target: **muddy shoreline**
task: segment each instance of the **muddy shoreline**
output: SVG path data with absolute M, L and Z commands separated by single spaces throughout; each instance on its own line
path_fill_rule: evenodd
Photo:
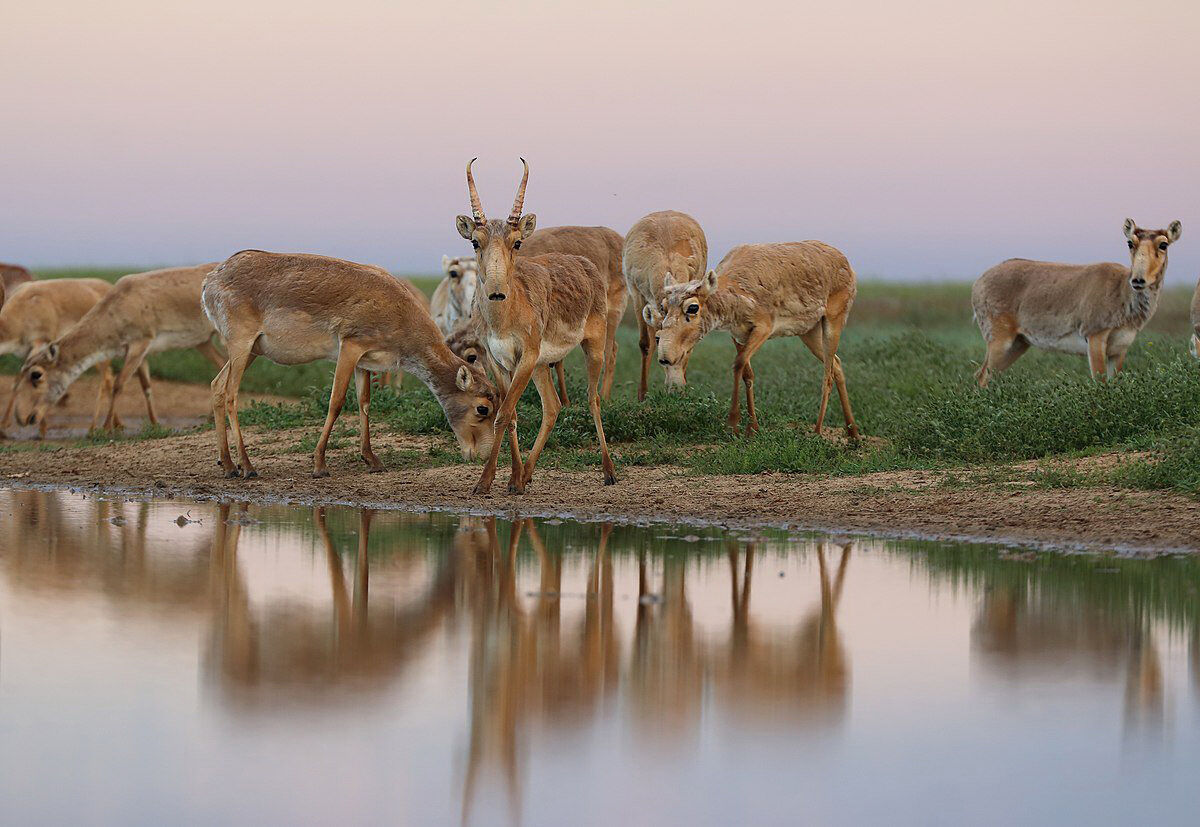
M 736 476 L 694 476 L 674 467 L 621 467 L 617 486 L 602 486 L 599 468 L 580 471 L 541 469 L 525 495 L 507 494 L 501 474 L 490 496 L 471 495 L 479 466 L 412 467 L 369 474 L 349 446 L 329 452 L 330 478 L 312 479 L 309 454 L 294 451 L 295 443 L 311 429 L 248 432 L 246 440 L 262 476 L 255 480 L 224 479 L 215 463 L 211 431 L 151 440 L 0 454 L 0 485 L 23 487 L 66 487 L 125 495 L 300 504 L 357 505 L 377 508 L 668 524 L 715 525 L 732 528 L 770 527 L 791 530 L 996 543 L 1046 549 L 1145 555 L 1200 552 L 1200 502 L 1174 494 L 1108 488 L 1047 489 L 992 485 L 944 485 L 948 475 L 940 472 L 892 472 L 834 478 L 782 473 Z M 430 440 L 380 434 L 375 450 L 425 451 Z

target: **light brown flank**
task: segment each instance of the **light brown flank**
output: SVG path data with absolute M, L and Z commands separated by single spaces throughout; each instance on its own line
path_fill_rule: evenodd
M 615 372 L 617 349 L 616 332 L 627 305 L 628 297 L 622 267 L 622 254 L 623 238 L 612 229 L 601 226 L 561 226 L 537 230 L 521 244 L 519 255 L 523 257 L 536 256 L 548 253 L 561 253 L 581 256 L 589 260 L 606 279 L 608 311 L 606 333 L 604 374 L 601 386 L 601 398 L 606 401 L 610 398 Z M 560 400 L 564 406 L 569 403 L 564 383 L 562 362 L 554 364 L 557 375 Z

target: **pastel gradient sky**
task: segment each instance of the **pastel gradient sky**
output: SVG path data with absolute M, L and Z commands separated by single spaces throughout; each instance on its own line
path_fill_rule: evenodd
M 182 4 L 165 0 L 41 0 L 0 8 L 4 194 L 0 201 L 0 259 L 33 265 L 190 263 L 222 258 L 243 247 L 324 253 L 416 273 L 437 270 L 442 252 L 466 253 L 453 217 L 468 210 L 463 167 L 475 155 L 484 206 L 491 214 L 507 213 L 525 155 L 532 169 L 526 206 L 544 226 L 567 223 L 606 224 L 622 232 L 648 211 L 673 207 L 697 216 L 709 236 L 712 265 L 737 242 L 821 239 L 842 247 L 863 278 L 970 278 L 1009 255 L 1079 261 L 1126 259 L 1120 224 L 1128 214 L 1147 227 L 1184 222 L 1167 280 L 1195 284 L 1200 261 L 1200 2 L 1165 0 L 1149 6 L 1108 0 L 837 2 L 573 2 L 565 0 L 419 2 L 226 0 Z

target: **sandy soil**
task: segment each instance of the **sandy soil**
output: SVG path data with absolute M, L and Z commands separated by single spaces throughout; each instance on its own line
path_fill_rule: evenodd
M 211 404 L 209 389 L 204 385 L 174 382 L 157 379 L 153 381 L 152 392 L 161 426 L 177 429 L 190 428 L 208 420 Z M 100 385 L 100 377 L 89 374 L 78 379 L 71 387 L 65 404 L 60 406 L 51 414 L 47 439 L 77 438 L 85 434 L 91 422 Z M 126 385 L 117 401 L 117 411 L 123 422 L 127 433 L 136 433 L 147 420 L 146 406 L 140 385 L 134 380 Z M 37 427 L 13 426 L 6 431 L 8 437 L 15 440 L 29 440 L 36 436 Z M 7 406 L 11 377 L 0 377 L 0 404 Z M 284 401 L 283 397 L 260 394 L 241 393 L 243 400 Z M 28 411 L 27 402 L 23 397 L 18 402 L 17 412 Z
M 827 529 L 838 531 L 1006 541 L 1062 547 L 1131 551 L 1200 551 L 1200 502 L 1177 495 L 1101 488 L 1051 490 L 982 484 L 946 485 L 946 473 L 895 472 L 832 479 L 790 474 L 695 477 L 675 467 L 618 468 L 619 484 L 603 487 L 599 469 L 573 473 L 540 468 L 526 495 L 507 494 L 507 472 L 500 473 L 492 495 L 477 498 L 470 493 L 480 469 L 477 465 L 367 473 L 351 444 L 329 452 L 330 479 L 311 479 L 311 456 L 288 451 L 313 428 L 286 431 L 247 431 L 248 447 L 262 476 L 256 480 L 224 479 L 217 464 L 211 431 L 135 443 L 60 448 L 0 454 L 0 484 L 63 484 L 146 490 L 163 495 L 354 504 L 601 518 Z M 429 441 L 379 434 L 373 444 L 386 461 L 386 448 L 425 448 Z

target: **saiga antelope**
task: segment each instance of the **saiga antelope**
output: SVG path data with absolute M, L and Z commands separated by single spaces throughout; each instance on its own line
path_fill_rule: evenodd
M 601 389 L 601 398 L 606 401 L 610 398 L 615 372 L 617 349 L 616 332 L 627 305 L 628 295 L 622 268 L 622 249 L 624 241 L 620 234 L 609 228 L 601 226 L 559 226 L 535 231 L 529 238 L 523 241 L 518 256 L 529 257 L 552 253 L 579 255 L 591 261 L 607 282 L 608 321 L 606 331 L 605 366 Z M 563 405 L 568 404 L 562 366 L 560 362 L 555 364 L 560 398 Z
M 82 318 L 113 286 L 107 282 L 99 279 L 53 279 L 20 284 L 9 291 L 6 302 L 3 286 L 0 282 L 0 355 L 13 354 L 24 359 L 33 351 L 56 339 Z M 16 402 L 24 377 L 24 372 L 18 372 L 13 382 L 10 397 L 0 424 L 0 439 L 11 422 Z M 112 382 L 112 372 L 106 360 L 102 367 L 102 382 L 91 427 L 95 428 L 99 420 L 102 403 Z M 39 436 L 45 437 L 47 423 L 44 417 L 40 424 Z
M 667 386 L 682 386 L 688 357 L 698 341 L 710 331 L 720 329 L 729 331 L 737 351 L 733 366 L 733 396 L 727 424 L 736 431 L 740 421 L 739 386 L 744 383 L 749 417 L 748 433 L 758 430 L 753 389 L 754 375 L 750 359 L 769 338 L 797 335 L 825 368 L 815 432 L 821 434 L 831 388 L 836 384 L 849 438 L 859 438 L 837 349 L 857 290 L 855 274 L 843 252 L 820 241 L 741 245 L 730 251 L 714 271 L 709 271 L 703 278 L 682 284 L 665 281 L 665 293 L 657 310 L 648 305 L 644 310 L 646 324 L 659 330 L 658 360 L 665 368 Z
M 988 347 L 985 359 L 976 376 L 979 386 L 985 388 L 992 376 L 1003 372 L 1032 345 L 1045 349 L 1087 355 L 1091 374 L 1104 379 L 1120 371 L 1129 347 L 1156 310 L 1165 273 L 1168 247 L 1181 236 L 1181 222 L 1173 221 L 1166 230 L 1141 230 L 1132 219 L 1125 219 L 1124 230 L 1131 257 L 1131 268 L 1113 262 L 1079 265 L 1016 259 L 1007 260 L 984 273 L 972 288 L 973 314 Z
M 472 160 L 466 167 L 472 215 L 456 217 L 457 231 L 474 246 L 480 266 L 480 283 L 476 306 L 485 332 L 485 345 L 500 382 L 503 399 L 496 421 L 496 440 L 474 493 L 485 494 L 490 490 L 504 433 L 508 431 L 512 460 L 509 490 L 521 494 L 531 479 L 535 465 L 561 407 L 547 366 L 560 361 L 575 346 L 583 347 L 588 373 L 588 401 L 600 446 L 605 485 L 617 482 L 603 430 L 598 389 L 604 362 L 608 316 L 606 279 L 586 257 L 555 253 L 520 258 L 515 253 L 536 228 L 535 214 L 521 216 L 529 169 L 523 158 L 524 173 L 507 220 L 486 219 L 471 171 Z M 515 425 L 516 404 L 532 378 L 542 401 L 542 421 L 538 436 L 522 469 Z
M 105 428 L 117 427 L 116 400 L 127 380 L 136 373 L 143 391 L 151 424 L 158 425 L 151 388 L 149 369 L 144 360 L 151 354 L 176 349 L 195 348 L 218 368 L 225 361 L 211 342 L 214 330 L 200 307 L 200 290 L 205 277 L 215 264 L 170 268 L 128 275 L 119 279 L 109 292 L 79 322 L 48 345 L 30 353 L 23 370 L 38 397 L 30 423 L 40 420 L 49 408 L 58 401 L 77 377 L 94 364 L 124 355 L 125 362 L 110 388 Z
M 669 276 L 675 283 L 688 282 L 701 278 L 707 267 L 707 243 L 703 230 L 695 219 L 683 213 L 669 210 L 651 213 L 639 220 L 626 235 L 622 255 L 622 266 L 629 295 L 633 297 L 639 325 L 639 344 L 642 355 L 638 400 L 643 400 L 647 392 L 652 345 L 658 333 L 642 310 L 647 306 L 658 308 L 665 291 L 664 282 Z M 686 375 L 686 361 L 681 369 Z
M 430 312 L 443 336 L 449 337 L 458 324 L 471 316 L 477 284 L 477 264 L 473 255 L 453 258 L 443 255 L 442 262 L 444 277 L 435 289 L 430 300 Z
M 234 254 L 210 273 L 203 287 L 203 308 L 227 343 L 229 359 L 212 383 L 213 408 L 220 462 L 227 477 L 258 476 L 246 452 L 237 413 L 237 394 L 245 369 L 260 355 L 282 365 L 298 365 L 322 359 L 337 360 L 326 420 L 314 453 L 313 477 L 328 476 L 325 459 L 326 447 L 353 377 L 356 386 L 360 420 L 360 455 L 372 471 L 386 470 L 371 449 L 369 427 L 370 373 L 406 369 L 421 379 L 434 394 L 445 413 L 465 459 L 492 450 L 497 393 L 480 368 L 468 365 L 450 351 L 429 314 L 408 289 L 384 269 L 316 255 L 273 253 L 249 250 Z M 240 467 L 232 461 L 228 445 L 227 418 L 237 442 Z

